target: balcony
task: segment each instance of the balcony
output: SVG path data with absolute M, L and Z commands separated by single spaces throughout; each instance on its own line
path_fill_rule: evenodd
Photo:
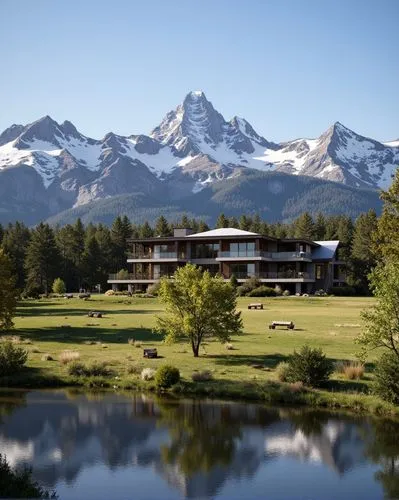
M 306 272 L 288 271 L 282 272 L 261 272 L 257 274 L 239 273 L 234 273 L 237 279 L 248 279 L 254 277 L 261 280 L 278 281 L 289 281 L 293 280 L 298 281 L 314 281 L 314 275 L 310 273 Z
M 129 262 L 145 262 L 150 261 L 152 262 L 156 261 L 160 262 L 165 261 L 170 261 L 187 260 L 186 254 L 175 252 L 155 252 L 153 253 L 128 253 L 127 260 Z
M 312 257 L 311 253 L 307 252 L 299 252 L 295 251 L 291 252 L 275 252 L 257 251 L 252 251 L 243 252 L 237 251 L 227 251 L 219 252 L 218 255 L 217 260 L 249 260 L 254 259 L 258 260 L 279 261 L 311 261 Z
M 155 281 L 160 279 L 163 277 L 173 278 L 173 275 L 165 272 L 156 272 L 152 273 L 146 272 L 141 273 L 137 272 L 135 273 L 131 273 L 124 275 L 120 275 L 119 273 L 115 274 L 110 274 L 108 277 L 108 282 L 112 282 L 125 283 L 137 281 Z

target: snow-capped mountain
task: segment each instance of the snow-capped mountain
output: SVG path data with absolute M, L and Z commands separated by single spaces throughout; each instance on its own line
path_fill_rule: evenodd
M 95 200 L 127 193 L 152 194 L 162 192 L 171 199 L 198 192 L 212 182 L 238 176 L 245 169 L 282 172 L 294 175 L 304 175 L 342 183 L 354 187 L 387 188 L 399 163 L 399 141 L 382 143 L 359 135 L 337 122 L 317 139 L 302 139 L 276 144 L 259 135 L 245 119 L 236 117 L 227 122 L 200 90 L 188 94 L 181 105 L 167 114 L 160 124 L 148 135 L 134 135 L 126 137 L 110 133 L 100 140 L 89 138 L 80 133 L 71 122 L 66 121 L 61 124 L 46 116 L 29 125 L 13 125 L 0 135 L 0 194 L 5 199 L 17 202 L 28 200 L 48 204 L 50 214 L 85 204 Z

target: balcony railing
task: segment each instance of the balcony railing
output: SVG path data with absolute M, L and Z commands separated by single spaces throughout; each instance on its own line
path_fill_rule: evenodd
M 252 277 L 255 277 L 259 279 L 314 279 L 314 275 L 310 273 L 306 272 L 288 271 L 282 272 L 261 272 L 257 274 L 253 273 L 248 273 L 242 272 L 234 273 L 237 279 L 248 279 Z
M 311 259 L 311 253 L 307 252 L 275 252 L 257 251 L 252 251 L 243 252 L 237 251 L 227 251 L 219 252 L 218 258 L 252 258 L 261 257 L 274 260 L 294 260 Z
M 186 255 L 182 253 L 174 252 L 158 252 L 154 253 L 128 253 L 128 259 L 145 260 L 149 260 L 149 259 L 153 260 L 168 259 L 185 259 Z

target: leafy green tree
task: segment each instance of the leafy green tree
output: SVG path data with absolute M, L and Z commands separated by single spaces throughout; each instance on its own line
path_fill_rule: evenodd
M 165 278 L 161 280 L 159 295 L 166 308 L 166 315 L 158 320 L 159 329 L 166 334 L 166 340 L 170 342 L 180 339 L 187 339 L 191 345 L 194 357 L 198 357 L 201 343 L 206 337 L 216 337 L 222 342 L 228 341 L 231 335 L 242 332 L 242 324 L 241 313 L 236 311 L 236 294 L 230 283 L 225 283 L 221 277 L 212 277 L 208 271 L 204 272 L 194 265 L 188 264 L 175 272 L 173 281 Z
M 66 289 L 65 282 L 60 278 L 56 278 L 53 283 L 52 287 L 53 293 L 57 294 L 62 295 L 66 293 Z
M 363 330 L 356 340 L 362 347 L 362 357 L 365 358 L 369 349 L 383 348 L 390 350 L 399 358 L 399 262 L 390 261 L 383 265 L 379 265 L 370 273 L 370 286 L 377 301 L 375 305 L 361 313 L 365 326 Z
M 224 228 L 229 227 L 229 222 L 224 213 L 221 213 L 218 217 L 216 223 L 216 228 Z
M 27 250 L 25 262 L 25 267 L 27 274 L 27 287 L 30 288 L 38 287 L 47 295 L 52 283 L 59 271 L 60 257 L 59 251 L 55 239 L 54 232 L 48 224 L 40 223 L 32 233 L 32 236 Z
M 4 330 L 8 330 L 12 328 L 13 324 L 12 320 L 14 316 L 17 302 L 16 298 L 17 294 L 15 286 L 16 284 L 16 279 L 13 273 L 13 268 L 11 260 L 5 253 L 3 249 L 0 248 L 0 331 Z

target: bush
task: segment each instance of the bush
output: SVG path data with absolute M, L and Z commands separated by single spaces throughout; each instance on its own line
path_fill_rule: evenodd
M 40 299 L 41 297 L 41 293 L 42 291 L 40 287 L 35 284 L 30 284 L 28 285 L 27 285 L 23 292 L 23 297 L 25 298 Z
M 115 295 L 115 291 L 111 289 L 109 290 L 107 290 L 104 295 L 107 296 L 113 296 Z
M 289 363 L 285 362 L 281 362 L 277 365 L 276 369 L 277 377 L 279 381 L 284 382 L 288 381 L 289 375 L 290 366 Z
M 265 286 L 260 286 L 248 292 L 247 296 L 252 297 L 267 297 L 276 296 L 276 292 L 275 289 Z
M 282 294 L 284 296 L 290 296 L 290 291 L 288 290 L 284 290 Z
M 334 295 L 337 296 L 353 296 L 357 293 L 355 288 L 350 286 L 344 286 L 340 287 L 332 287 L 329 289 L 329 293 Z
M 193 372 L 191 377 L 194 382 L 198 382 L 209 381 L 213 380 L 213 376 L 211 371 L 209 370 L 205 370 L 201 371 Z
M 102 377 L 106 377 L 111 375 L 112 373 L 105 362 L 94 361 L 90 365 L 86 365 L 83 363 L 78 361 L 74 361 L 69 364 L 68 369 L 68 373 L 73 376 Z
M 180 374 L 179 370 L 175 367 L 171 365 L 165 365 L 160 367 L 156 373 L 155 377 L 155 381 L 158 388 L 162 388 L 167 389 L 174 385 L 180 381 Z
M 144 368 L 141 373 L 141 379 L 145 381 L 153 380 L 156 372 L 154 369 L 150 368 Z
M 384 400 L 397 405 L 399 404 L 399 358 L 394 352 L 389 352 L 383 354 L 377 363 L 375 373 L 374 392 Z
M 315 291 L 314 295 L 317 296 L 325 296 L 328 294 L 322 289 L 318 289 L 320 290 Z
M 238 286 L 238 281 L 236 275 L 233 273 L 230 278 L 230 284 L 235 288 L 239 287 Z
M 248 295 L 251 291 L 259 287 L 260 286 L 260 282 L 257 278 L 253 277 L 252 277 L 248 279 L 242 284 L 242 285 L 237 288 L 237 294 L 240 296 Z
M 65 282 L 60 278 L 56 278 L 53 283 L 52 288 L 53 293 L 55 294 L 62 295 L 66 293 L 66 289 Z
M 289 368 L 287 376 L 287 380 L 291 382 L 302 382 L 305 386 L 318 387 L 326 383 L 333 370 L 333 364 L 326 358 L 321 349 L 315 348 L 306 345 L 301 348 L 300 352 L 294 351 L 293 355 L 288 359 Z
M 14 343 L 10 341 L 0 342 L 0 376 L 6 376 L 15 374 L 19 372 L 23 367 L 27 361 L 28 353 L 25 349 L 19 347 Z
M 0 498 L 25 498 L 54 499 L 58 498 L 55 492 L 50 493 L 42 488 L 37 482 L 32 479 L 30 469 L 25 469 L 21 471 L 13 471 L 9 465 L 4 455 L 0 454 Z
M 146 293 L 147 295 L 158 296 L 160 287 L 160 283 L 158 282 L 148 286 L 147 289 Z
M 277 296 L 281 296 L 283 293 L 282 287 L 280 285 L 276 285 L 274 289 L 275 291 L 275 295 Z

